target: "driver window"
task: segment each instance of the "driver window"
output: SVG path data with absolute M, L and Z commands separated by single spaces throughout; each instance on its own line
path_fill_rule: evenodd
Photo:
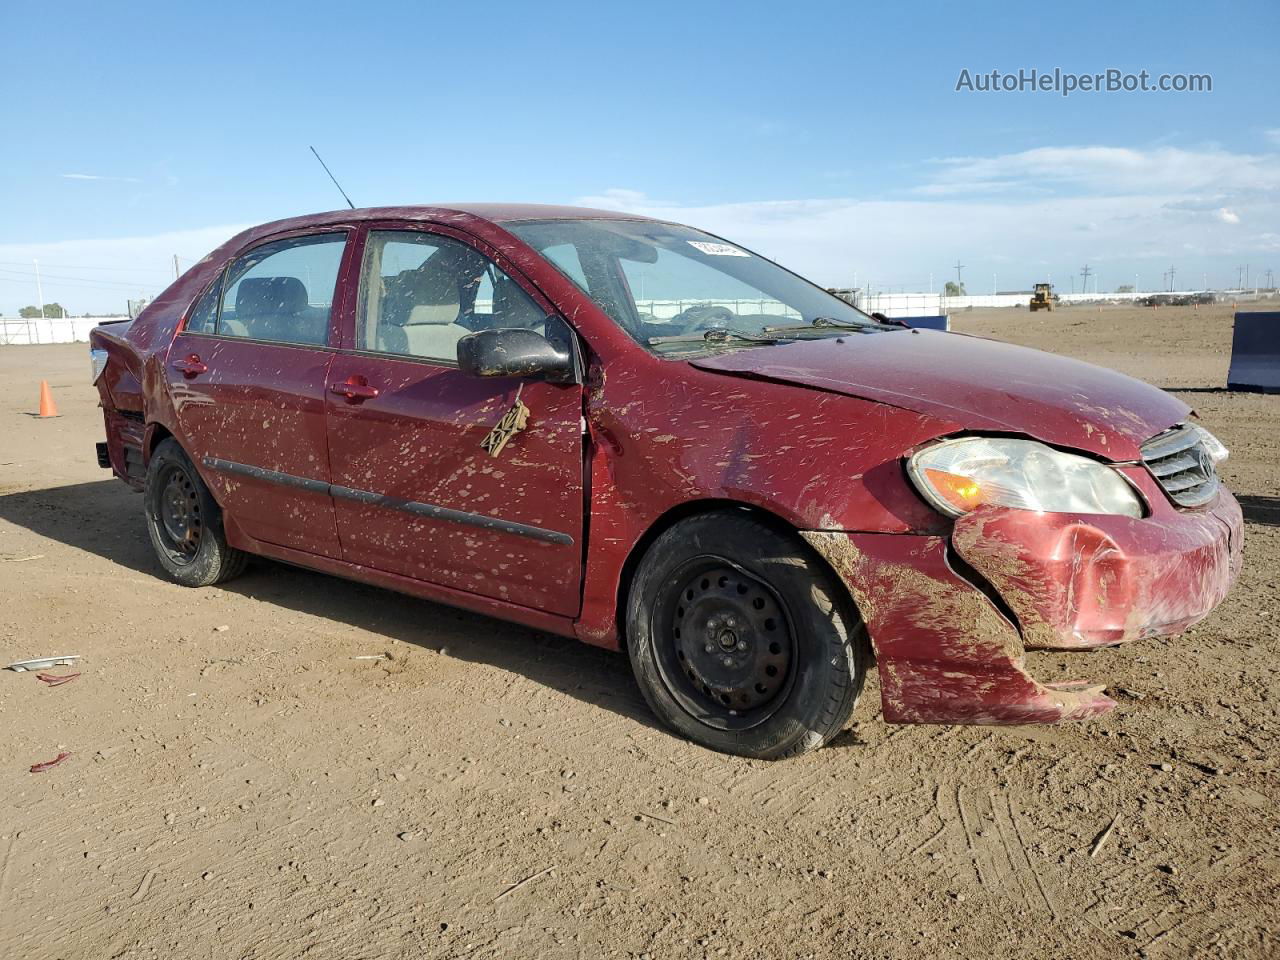
M 508 276 L 472 247 L 450 238 L 427 233 L 404 231 L 371 231 L 366 244 L 357 325 L 357 348 L 451 363 L 456 362 L 457 340 L 478 330 L 508 327 L 523 327 L 543 332 L 547 314 Z

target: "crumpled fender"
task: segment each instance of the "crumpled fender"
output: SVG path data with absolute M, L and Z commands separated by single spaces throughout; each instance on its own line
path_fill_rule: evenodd
M 1092 716 L 1113 708 L 1116 703 L 1102 694 L 1102 687 L 1076 683 L 1044 685 L 1025 672 L 1023 641 L 1017 629 L 979 588 L 956 573 L 947 561 L 948 546 L 946 537 L 809 531 L 801 534 L 847 583 L 865 621 L 876 655 L 881 683 L 883 716 L 887 722 L 992 724 L 1049 723 Z

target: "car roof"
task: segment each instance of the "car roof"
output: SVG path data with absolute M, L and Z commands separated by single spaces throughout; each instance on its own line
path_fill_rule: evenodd
M 376 220 L 415 220 L 438 222 L 454 219 L 477 219 L 497 223 L 525 220 L 572 219 L 649 220 L 653 219 L 625 212 L 572 206 L 520 203 L 451 203 L 445 204 L 391 206 L 335 210 L 289 218 L 258 225 L 250 230 L 254 236 L 339 223 L 347 223 Z

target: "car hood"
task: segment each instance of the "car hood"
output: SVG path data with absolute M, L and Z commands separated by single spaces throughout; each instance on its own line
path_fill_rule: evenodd
M 1087 363 L 997 341 L 956 334 L 921 330 L 902 330 L 805 340 L 696 358 L 689 362 L 699 369 L 784 383 L 882 402 L 947 421 L 947 431 L 978 430 L 1019 433 L 1059 446 L 1085 450 L 1115 461 L 1138 459 L 1140 443 L 1185 419 L 1191 409 L 1175 397 L 1142 381 Z

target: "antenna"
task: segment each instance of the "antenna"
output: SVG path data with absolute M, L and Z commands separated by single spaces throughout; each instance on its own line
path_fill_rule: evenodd
M 349 198 L 323 160 L 313 146 L 308 147 L 320 163 L 334 184 L 346 201 L 351 209 L 355 209 L 354 205 Z

